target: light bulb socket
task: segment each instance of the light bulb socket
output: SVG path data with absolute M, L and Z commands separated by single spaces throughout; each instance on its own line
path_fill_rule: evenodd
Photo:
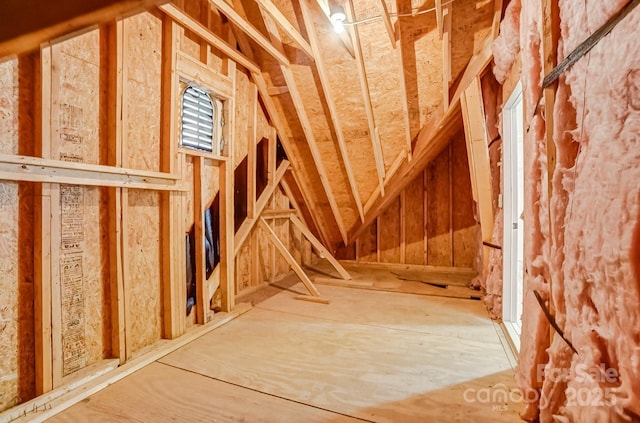
M 346 20 L 346 15 L 343 6 L 331 6 L 331 12 L 330 19 L 333 25 L 334 29 L 338 34 L 344 31 L 344 24 Z

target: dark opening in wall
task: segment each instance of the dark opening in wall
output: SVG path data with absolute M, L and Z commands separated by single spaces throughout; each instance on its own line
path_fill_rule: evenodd
M 219 211 L 219 194 L 217 194 L 209 207 L 204 211 L 204 225 L 205 247 L 206 277 L 209 278 L 220 261 L 220 234 Z
M 190 231 L 185 235 L 186 259 L 186 315 L 188 316 L 196 302 L 196 277 L 195 232 L 194 226 L 191 226 Z
M 276 166 L 279 166 L 282 161 L 288 159 L 287 155 L 282 145 L 279 137 L 277 137 L 276 148 Z
M 268 153 L 269 139 L 263 138 L 258 144 L 256 150 L 256 201 L 268 185 Z
M 248 171 L 247 158 L 245 157 L 236 168 L 234 174 L 234 225 L 236 233 L 247 216 L 247 206 L 248 202 L 247 193 L 247 183 Z

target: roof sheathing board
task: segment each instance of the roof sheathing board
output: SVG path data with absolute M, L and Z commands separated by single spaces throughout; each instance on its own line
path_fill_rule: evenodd
M 451 64 L 452 80 L 455 80 L 465 68 L 471 57 L 481 49 L 484 39 L 491 30 L 494 8 L 494 1 L 464 0 L 456 0 L 451 4 L 452 14 L 452 35 Z
M 330 116 L 322 88 L 319 76 L 312 60 L 305 56 L 298 56 L 296 62 L 292 62 L 290 66 L 299 92 L 303 100 L 305 112 L 310 123 L 324 169 L 344 224 L 349 227 L 355 223 L 359 218 L 356 207 L 350 188 L 347 175 L 332 127 L 329 122 Z M 275 0 L 274 3 L 290 22 L 297 27 L 297 18 L 289 0 Z
M 398 22 L 400 38 L 399 42 L 402 53 L 403 64 L 410 122 L 410 131 L 412 139 L 416 136 L 429 117 L 442 101 L 444 88 L 443 81 L 443 64 L 442 43 L 438 35 L 435 12 L 430 12 L 412 17 L 400 17 Z M 408 3 L 398 0 L 399 11 L 403 14 L 412 12 Z M 414 0 L 413 8 L 418 8 L 422 5 Z
M 379 132 L 384 161 L 385 171 L 389 169 L 398 156 L 407 146 L 405 127 L 406 123 L 404 112 L 401 75 L 402 70 L 398 50 L 393 48 L 382 20 L 375 21 L 360 24 L 356 26 L 359 35 L 376 127 Z M 353 4 L 356 21 L 379 16 L 381 12 L 377 2 L 381 0 L 355 0 Z
M 276 108 L 276 112 L 281 118 L 285 127 L 286 134 L 284 134 L 290 142 L 287 151 L 288 156 L 292 158 L 292 167 L 309 197 L 311 211 L 322 224 L 331 244 L 337 244 L 341 239 L 330 206 L 317 170 L 314 165 L 313 157 L 309 148 L 297 115 L 296 109 L 289 93 L 285 93 L 271 97 Z M 257 61 L 261 66 L 264 78 L 268 87 L 285 87 L 286 83 L 278 62 L 251 41 L 253 53 Z M 247 18 L 257 29 L 266 34 L 264 23 L 259 9 L 256 3 L 252 1 L 244 1 L 244 6 Z
M 332 27 L 317 13 L 313 13 L 315 28 L 320 46 L 320 58 L 325 64 L 327 76 L 345 141 L 346 147 L 362 202 L 366 201 L 376 189 L 377 178 L 371 178 L 371 170 L 375 168 L 375 159 L 368 126 L 365 107 L 357 71 L 357 64 L 340 42 Z

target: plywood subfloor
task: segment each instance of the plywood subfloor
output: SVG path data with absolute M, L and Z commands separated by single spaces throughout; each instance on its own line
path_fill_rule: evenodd
M 148 421 L 287 422 L 518 422 L 518 404 L 484 402 L 477 399 L 479 390 L 513 390 L 513 371 L 494 327 L 481 303 L 468 300 L 363 290 L 332 286 L 319 286 L 322 295 L 332 301 L 329 305 L 297 301 L 292 298 L 304 292 L 304 286 L 298 284 L 259 303 L 250 311 L 226 325 L 198 339 L 60 414 L 51 421 Z

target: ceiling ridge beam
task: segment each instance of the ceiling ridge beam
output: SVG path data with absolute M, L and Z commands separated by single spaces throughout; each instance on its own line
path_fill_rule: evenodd
M 210 4 L 227 17 L 227 19 L 248 36 L 254 41 L 282 65 L 289 66 L 289 62 L 285 55 L 278 49 L 257 29 L 246 19 L 239 14 L 234 8 L 223 0 L 208 0 Z
M 322 89 L 336 136 L 339 148 L 351 190 L 352 195 L 359 213 L 361 221 L 364 221 L 364 212 L 362 202 L 346 147 L 346 143 L 338 115 L 323 59 L 322 60 L 319 44 L 313 19 L 311 15 L 310 4 L 306 4 L 308 0 L 299 0 L 300 5 L 304 22 L 313 52 L 316 57 L 315 63 L 319 76 Z
M 263 11 L 267 12 L 275 21 L 280 27 L 306 54 L 310 59 L 315 61 L 314 53 L 311 45 L 292 24 L 276 6 L 271 0 L 257 0 L 257 2 Z
M 324 190 L 339 231 L 345 244 L 347 241 L 347 234 L 345 226 L 330 183 L 328 179 L 318 146 L 299 91 L 292 71 L 290 67 L 280 64 L 280 68 L 289 89 L 289 94 L 292 100 L 310 150 Z M 282 48 L 281 41 L 275 25 L 271 18 L 263 13 L 263 18 L 272 43 L 280 49 Z
M 375 121 L 366 72 L 358 31 L 355 26 L 349 26 L 353 36 L 355 57 L 358 65 L 358 72 L 363 96 L 374 156 L 376 164 L 376 168 L 378 179 L 378 189 L 384 196 L 384 181 L 385 173 L 384 160 L 378 131 L 375 124 Z M 355 22 L 355 12 L 351 0 L 347 0 L 345 6 L 345 11 L 348 21 Z

